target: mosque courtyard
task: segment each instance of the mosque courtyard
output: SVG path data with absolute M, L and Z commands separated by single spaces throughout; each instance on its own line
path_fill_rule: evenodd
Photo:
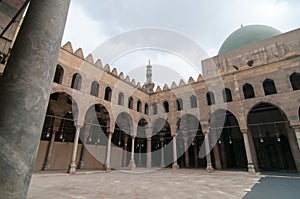
M 203 170 L 192 170 L 182 169 L 178 170 L 162 169 L 150 172 L 148 170 L 138 169 L 133 173 L 128 171 L 122 171 L 118 170 L 108 173 L 100 171 L 84 172 L 80 172 L 75 175 L 70 175 L 65 173 L 53 172 L 39 172 L 34 174 L 29 188 L 28 199 L 56 198 L 61 199 L 71 198 L 82 199 L 107 198 L 160 198 L 164 199 L 201 198 L 213 199 L 218 198 L 226 199 L 243 198 L 259 180 L 263 176 L 257 175 L 250 175 L 246 172 L 216 171 L 209 173 Z

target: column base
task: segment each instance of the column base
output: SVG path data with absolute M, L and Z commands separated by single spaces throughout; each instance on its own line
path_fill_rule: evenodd
M 256 175 L 256 172 L 253 164 L 248 164 L 248 171 L 249 175 Z
M 175 170 L 176 170 L 180 168 L 178 164 L 177 163 L 173 163 L 172 165 L 172 169 Z
M 136 168 L 136 164 L 135 164 L 134 160 L 130 160 L 130 162 L 128 166 L 128 167 L 130 170 L 134 170 Z
M 46 162 L 44 165 L 43 170 L 45 171 L 50 170 L 51 167 L 50 162 Z
M 85 169 L 86 163 L 85 165 L 85 161 L 80 161 L 78 167 L 80 169 Z
M 76 174 L 76 164 L 72 162 L 69 167 L 68 172 L 68 173 L 72 175 L 72 174 Z
M 109 172 L 111 172 L 112 168 L 111 169 L 110 165 L 104 165 L 104 171 Z
M 214 169 L 211 164 L 212 163 L 208 163 L 206 169 L 207 172 L 210 173 L 214 170 Z

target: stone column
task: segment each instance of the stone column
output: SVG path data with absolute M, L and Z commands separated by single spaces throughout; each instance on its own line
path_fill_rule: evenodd
M 152 154 L 151 147 L 151 137 L 147 137 L 147 168 L 151 168 L 152 164 L 151 166 L 152 159 L 151 161 L 151 152 Z
M 173 160 L 172 169 L 179 169 L 179 164 L 178 166 L 177 159 L 178 159 L 177 156 L 177 135 L 173 135 Z
M 105 169 L 107 172 L 111 171 L 110 161 L 111 153 L 111 141 L 113 132 L 108 132 L 108 141 L 106 151 L 106 156 L 105 165 Z
M 55 136 L 59 129 L 58 128 L 54 128 L 56 129 L 53 129 L 53 131 L 51 135 L 51 139 L 49 144 L 47 153 L 46 160 L 44 165 L 43 170 L 45 170 L 45 171 L 50 169 L 51 168 L 51 164 L 50 164 L 53 148 L 54 143 L 55 139 Z
M 80 132 L 80 130 L 82 126 L 78 125 L 76 125 L 76 130 L 73 146 L 72 156 L 71 159 L 71 164 L 70 162 L 68 173 L 73 174 L 77 173 L 76 172 L 76 160 L 78 145 L 79 138 Z
M 249 174 L 255 174 L 255 171 L 252 158 L 250 146 L 249 139 L 248 141 L 247 129 L 241 129 L 241 133 L 242 131 L 244 141 L 246 154 L 247 158 L 248 166 L 248 170 Z
M 217 129 L 209 131 L 212 133 L 213 143 L 215 144 L 213 148 L 213 150 L 215 161 L 215 165 L 216 169 L 222 169 L 222 166 L 221 159 L 219 146 L 217 132 L 219 131 Z M 225 148 L 223 147 L 221 147 L 221 150 L 225 153 Z M 221 146 L 224 146 L 224 142 L 221 141 Z M 226 156 L 226 154 L 224 154 L 222 154 L 222 157 Z M 221 134 L 219 138 L 220 140 L 221 138 Z M 225 161 L 227 160 L 223 160 L 223 164 L 224 162 Z
M 164 168 L 165 167 L 164 154 L 164 138 L 160 138 L 161 146 L 161 162 L 160 167 Z
M 254 168 L 257 172 L 259 169 L 258 161 L 257 157 L 255 145 L 254 140 L 251 129 L 249 127 L 247 133 L 250 146 L 250 150 L 252 155 L 253 165 L 254 163 Z
M 25 18 L 14 45 L 9 59 L 0 82 L 0 160 L 1 164 L 0 175 L 0 192 L 2 198 L 26 198 L 42 130 L 46 112 L 59 53 L 61 41 L 64 29 L 70 1 L 52 0 L 32 0 L 27 11 Z
M 186 168 L 189 168 L 189 152 L 188 148 L 189 148 L 187 143 L 188 139 L 187 141 L 188 138 L 184 137 L 183 140 L 184 144 L 184 148 L 185 152 L 184 151 L 185 157 L 185 164 Z
M 297 142 L 297 133 L 299 133 L 299 126 L 294 126 L 291 128 L 289 128 L 286 124 L 286 129 L 290 129 L 289 130 L 287 133 L 288 140 L 290 145 L 290 147 L 294 161 L 295 161 L 295 165 L 298 173 L 300 173 L 300 155 L 299 146 Z
M 209 133 L 205 132 L 203 132 L 204 136 L 205 136 L 204 140 L 205 144 L 206 155 L 207 165 L 206 169 L 208 172 L 212 172 L 214 170 L 212 166 L 211 158 L 210 153 L 210 144 L 209 137 Z
M 124 141 L 123 156 L 123 165 L 122 163 L 123 167 L 126 167 L 127 165 L 127 157 L 128 151 L 127 150 L 128 146 L 127 148 L 128 142 L 128 136 L 126 133 L 124 136 Z
M 131 159 L 128 167 L 129 167 L 130 170 L 134 170 L 136 167 L 135 160 L 134 159 L 134 155 L 135 141 L 135 136 L 132 136 L 132 140 L 131 155 Z
M 300 125 L 295 125 L 297 126 L 292 126 L 292 128 L 295 134 L 298 146 L 299 150 L 300 148 Z

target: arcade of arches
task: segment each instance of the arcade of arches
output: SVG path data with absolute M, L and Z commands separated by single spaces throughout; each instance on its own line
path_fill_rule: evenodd
M 237 118 L 231 111 L 219 109 L 211 114 L 209 128 L 202 128 L 201 123 L 196 116 L 189 114 L 184 115 L 177 119 L 176 123 L 172 124 L 168 118 L 156 118 L 152 124 L 142 117 L 135 125 L 129 113 L 120 112 L 115 120 L 110 118 L 109 112 L 103 104 L 93 104 L 86 112 L 83 125 L 76 125 L 76 110 L 78 105 L 72 97 L 65 93 L 53 93 L 50 98 L 47 113 L 45 120 L 35 167 L 35 170 L 68 170 L 72 173 L 79 169 L 113 169 L 144 167 L 148 168 L 155 167 L 214 169 L 249 170 L 249 172 L 262 171 L 274 171 L 295 172 L 299 171 L 299 164 L 296 159 L 299 155 L 297 142 L 293 129 L 291 129 L 286 116 L 278 107 L 268 103 L 259 103 L 250 110 L 247 119 L 248 129 L 241 129 Z

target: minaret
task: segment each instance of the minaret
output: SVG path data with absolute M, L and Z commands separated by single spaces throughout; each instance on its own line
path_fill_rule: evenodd
M 147 69 L 146 73 L 147 83 L 152 83 L 152 66 L 150 64 L 150 58 L 147 66 Z
M 146 82 L 144 85 L 148 93 L 153 93 L 154 91 L 153 92 L 154 87 L 154 83 L 152 81 L 152 67 L 150 63 L 150 58 L 147 66 L 146 75 L 146 76 L 147 81 Z

